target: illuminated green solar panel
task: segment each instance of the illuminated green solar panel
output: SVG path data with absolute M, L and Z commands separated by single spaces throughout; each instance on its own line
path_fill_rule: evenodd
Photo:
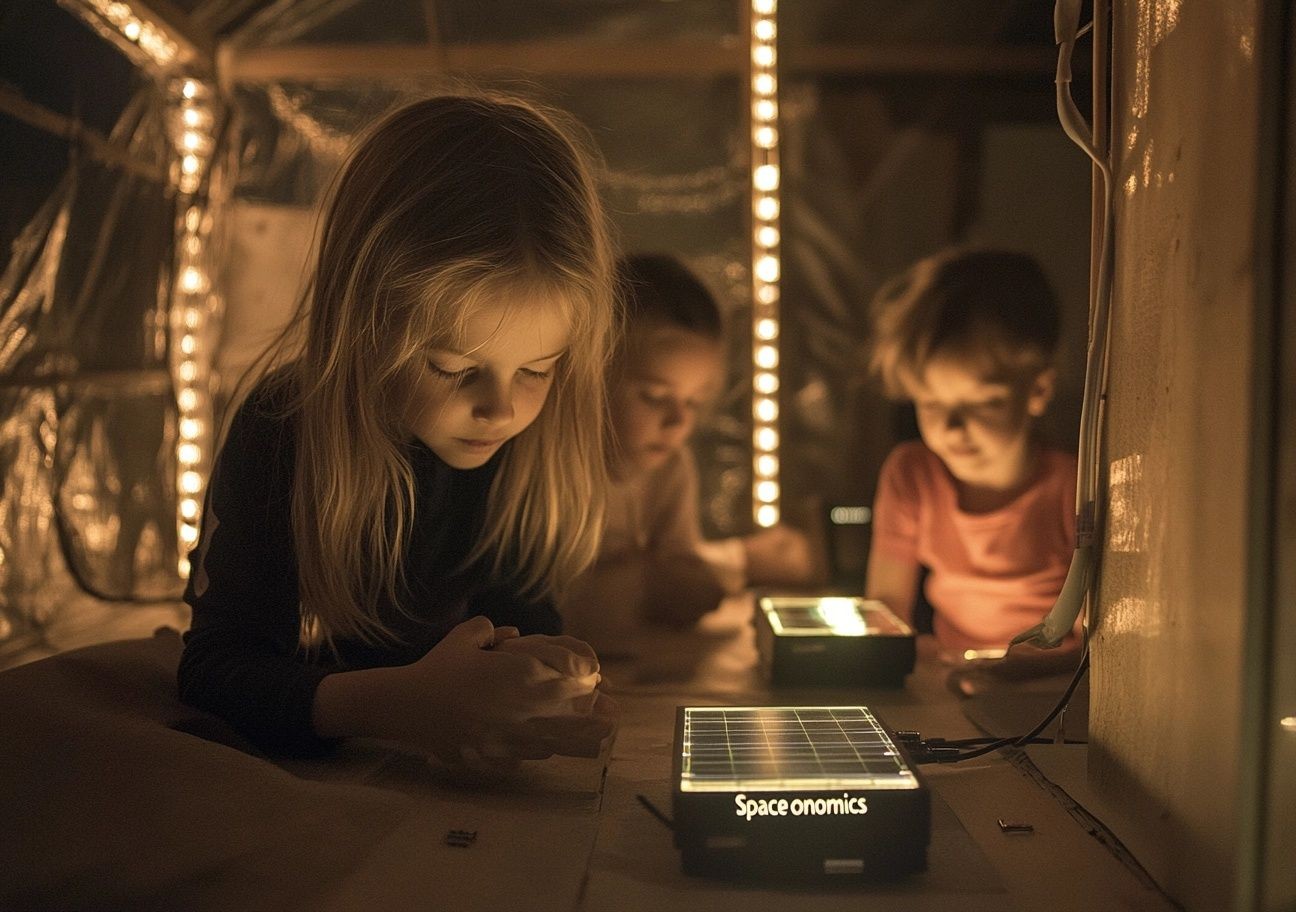
M 713 792 L 746 790 L 785 791 L 849 788 L 890 789 L 918 789 L 918 780 L 890 738 L 867 708 L 859 706 L 817 707 L 689 707 L 684 710 L 680 791 Z

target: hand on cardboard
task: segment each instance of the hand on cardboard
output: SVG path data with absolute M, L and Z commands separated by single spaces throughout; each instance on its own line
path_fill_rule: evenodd
M 557 753 L 589 756 L 612 729 L 609 720 L 592 712 L 574 713 L 575 701 L 595 702 L 592 696 L 598 681 L 598 662 L 589 646 L 567 637 L 519 637 L 515 628 L 494 628 L 488 619 L 477 616 L 456 626 L 425 657 L 401 670 L 405 678 L 403 695 L 390 710 L 398 715 L 403 739 L 453 765 L 481 758 L 510 762 L 523 759 L 540 759 Z M 561 724 L 544 721 L 552 718 L 562 719 Z

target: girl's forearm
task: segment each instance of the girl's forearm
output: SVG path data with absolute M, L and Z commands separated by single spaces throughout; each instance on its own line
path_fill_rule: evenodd
M 316 691 L 312 711 L 312 723 L 317 735 L 323 738 L 362 737 L 393 739 L 397 737 L 390 724 L 391 713 L 387 711 L 400 689 L 401 669 L 381 667 L 332 674 L 322 679 Z

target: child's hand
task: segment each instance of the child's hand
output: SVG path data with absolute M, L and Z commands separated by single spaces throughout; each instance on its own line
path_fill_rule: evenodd
M 571 715 L 572 701 L 590 696 L 597 682 L 597 660 L 571 647 L 566 638 L 517 637 L 515 629 L 503 628 L 498 632 L 485 617 L 475 617 L 456 626 L 420 660 L 400 670 L 402 686 L 390 705 L 391 725 L 401 739 L 454 765 L 466 757 L 540 759 L 562 750 L 550 726 L 529 723 L 539 718 Z M 611 731 L 607 724 L 586 724 L 578 748 L 586 753 L 595 730 Z M 497 647 L 497 633 L 505 634 Z
M 588 692 L 573 699 L 565 710 L 574 713 L 587 713 L 593 708 L 597 694 L 595 689 L 601 679 L 598 659 L 590 645 L 570 636 L 531 635 L 524 637 L 511 638 L 505 642 L 498 642 L 495 648 L 515 655 L 530 656 L 555 671 L 589 686 Z
M 780 584 L 791 585 L 814 583 L 822 574 L 820 568 L 822 562 L 818 557 L 809 537 L 804 533 L 790 526 L 776 525 L 745 536 L 742 541 L 746 552 L 748 581 L 753 584 Z

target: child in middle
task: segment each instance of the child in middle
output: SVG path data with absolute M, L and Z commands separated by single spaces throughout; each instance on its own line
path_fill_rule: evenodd
M 698 470 L 688 442 L 700 415 L 719 392 L 724 374 L 724 325 L 717 302 L 705 285 L 674 257 L 658 254 L 624 256 L 616 266 L 616 285 L 624 310 L 624 333 L 609 372 L 610 431 L 608 513 L 598 561 L 580 577 L 561 607 L 567 629 L 604 653 L 624 647 L 626 639 L 643 622 L 683 628 L 718 606 L 723 597 L 754 581 L 797 582 L 810 578 L 814 564 L 808 539 L 797 530 L 783 526 L 720 542 L 704 542 L 700 528 Z

